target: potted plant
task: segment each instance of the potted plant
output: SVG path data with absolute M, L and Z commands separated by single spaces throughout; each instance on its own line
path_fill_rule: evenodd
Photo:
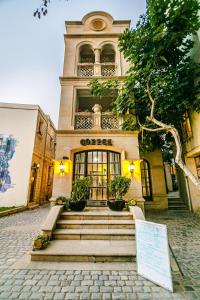
M 40 234 L 34 239 L 33 244 L 33 251 L 38 250 L 45 249 L 49 243 L 49 236 L 45 234 Z
M 90 180 L 88 177 L 87 177 L 80 179 L 76 179 L 76 180 L 73 184 L 72 188 L 71 199 L 69 204 L 69 208 L 72 210 L 77 211 L 82 211 L 85 207 L 86 205 L 89 192 Z
M 117 176 L 116 178 L 110 181 L 109 186 L 109 192 L 115 196 L 115 200 L 114 201 L 110 200 L 107 201 L 108 205 L 108 207 L 112 210 L 118 211 L 123 210 L 123 209 L 125 206 L 125 200 L 123 200 L 123 196 L 127 193 L 130 186 L 131 180 L 130 178 L 126 178 L 125 176 Z

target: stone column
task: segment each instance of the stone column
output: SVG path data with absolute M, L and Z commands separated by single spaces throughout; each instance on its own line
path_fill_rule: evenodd
M 94 75 L 96 76 L 100 76 L 101 74 L 101 68 L 100 59 L 101 49 L 99 48 L 95 48 L 97 49 L 94 49 L 95 54 L 95 58 L 94 71 Z

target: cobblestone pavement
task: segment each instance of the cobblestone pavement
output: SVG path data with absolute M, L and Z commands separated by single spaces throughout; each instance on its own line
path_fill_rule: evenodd
M 169 299 L 200 299 L 200 217 L 187 213 L 176 214 L 171 212 L 155 214 L 148 214 L 148 219 L 167 224 L 169 229 L 170 243 L 179 265 L 183 273 L 183 278 L 180 273 L 173 274 L 175 291 L 173 294 L 138 276 L 135 271 L 88 271 L 34 270 L 29 269 L 17 270 L 12 269 L 13 263 L 23 256 L 27 251 L 31 249 L 32 238 L 39 232 L 40 225 L 48 212 L 48 208 L 41 208 L 31 211 L 27 211 L 6 217 L 0 218 L 0 299 L 34 299 L 38 300 L 43 299 L 64 299 L 73 300 L 78 299 L 93 300 L 102 299 L 100 300 L 113 299 L 111 300 L 156 299 L 162 300 Z

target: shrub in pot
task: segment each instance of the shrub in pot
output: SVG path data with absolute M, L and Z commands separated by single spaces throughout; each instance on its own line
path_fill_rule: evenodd
M 76 180 L 73 184 L 72 188 L 71 199 L 69 204 L 69 208 L 72 210 L 77 211 L 81 211 L 85 208 L 87 201 L 87 200 L 89 193 L 90 179 L 87 177 L 80 179 L 76 179 Z
M 131 179 L 124 176 L 117 176 L 116 178 L 110 181 L 109 186 L 109 190 L 111 194 L 115 195 L 115 199 L 114 201 L 108 200 L 108 205 L 111 210 L 120 211 L 121 209 L 122 211 L 125 206 L 125 200 L 123 200 L 123 196 L 127 193 L 130 186 L 131 180 Z

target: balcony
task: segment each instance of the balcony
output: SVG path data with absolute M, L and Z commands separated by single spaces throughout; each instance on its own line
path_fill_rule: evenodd
M 75 113 L 75 123 L 74 128 L 79 130 L 81 129 L 106 130 L 120 130 L 121 128 L 121 119 L 116 116 L 111 112 L 99 112 L 95 113 L 89 112 L 77 112 L 79 113 Z

